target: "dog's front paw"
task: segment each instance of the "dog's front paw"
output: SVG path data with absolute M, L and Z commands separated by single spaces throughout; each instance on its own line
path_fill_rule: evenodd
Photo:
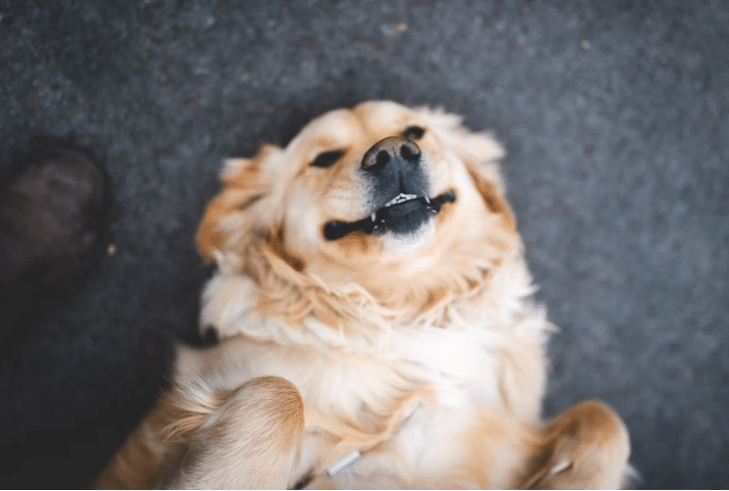
M 587 401 L 573 407 L 550 422 L 544 429 L 541 435 L 541 443 L 534 460 L 537 470 L 523 487 L 530 489 L 617 489 L 629 483 L 628 479 L 635 474 L 628 464 L 630 448 L 628 431 L 621 419 L 611 408 L 601 402 Z

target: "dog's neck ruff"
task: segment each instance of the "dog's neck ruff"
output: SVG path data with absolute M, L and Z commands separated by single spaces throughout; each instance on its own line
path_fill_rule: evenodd
M 406 331 L 454 329 L 458 331 L 480 325 L 478 329 L 511 324 L 513 314 L 523 307 L 522 300 L 534 293 L 527 266 L 519 254 L 500 258 L 498 267 L 490 268 L 486 257 L 465 279 L 470 288 L 457 294 L 449 293 L 421 311 L 384 306 L 360 285 L 352 284 L 333 289 L 315 277 L 295 272 L 272 252 L 263 256 L 272 263 L 269 268 L 287 275 L 249 275 L 241 271 L 240 257 L 222 253 L 218 260 L 219 270 L 204 288 L 200 325 L 214 327 L 223 338 L 239 334 L 261 341 L 271 341 L 281 345 L 317 345 L 357 352 L 379 351 L 391 343 L 393 334 L 399 331 L 403 336 Z M 268 291 L 274 286 L 278 287 L 287 283 L 289 288 L 274 295 Z

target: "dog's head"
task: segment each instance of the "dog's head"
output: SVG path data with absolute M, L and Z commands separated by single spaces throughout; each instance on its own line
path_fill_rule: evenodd
M 410 109 L 392 102 L 367 102 L 350 109 L 334 110 L 309 123 L 284 149 L 265 145 L 254 158 L 229 160 L 222 174 L 222 190 L 208 206 L 197 234 L 198 251 L 207 262 L 229 256 L 237 257 L 240 269 L 261 283 L 261 276 L 273 273 L 291 283 L 296 275 L 311 278 L 331 289 L 353 284 L 359 285 L 384 304 L 403 303 L 406 298 L 435 299 L 456 282 L 461 290 L 471 288 L 506 251 L 519 248 L 514 219 L 505 200 L 496 162 L 504 153 L 490 135 L 466 131 L 456 116 L 426 109 Z

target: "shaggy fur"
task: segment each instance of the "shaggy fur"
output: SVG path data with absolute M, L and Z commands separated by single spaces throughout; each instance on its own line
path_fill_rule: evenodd
M 307 125 L 285 149 L 266 145 L 254 158 L 228 160 L 222 175 L 222 189 L 206 209 L 196 240 L 203 260 L 217 263 L 217 272 L 204 289 L 201 328 L 214 328 L 222 340 L 219 345 L 203 350 L 180 347 L 173 390 L 162 398 L 101 475 L 96 487 L 288 487 L 292 486 L 362 488 L 519 488 L 619 487 L 628 472 L 629 436 L 620 418 L 600 402 L 581 403 L 546 424 L 539 415 L 546 375 L 545 345 L 551 328 L 543 309 L 530 299 L 533 289 L 513 216 L 505 200 L 497 162 L 504 150 L 488 135 L 466 131 L 455 116 L 426 109 L 409 109 L 390 102 L 367 102 L 350 110 L 332 111 Z M 382 204 L 396 196 L 386 195 L 387 180 L 373 181 L 371 169 L 394 165 L 402 196 L 418 191 L 423 204 L 450 193 L 455 197 L 412 228 L 356 229 L 334 240 L 323 233 L 331 223 L 363 223 L 391 210 Z M 350 468 L 330 476 L 326 469 L 355 450 L 363 454 Z

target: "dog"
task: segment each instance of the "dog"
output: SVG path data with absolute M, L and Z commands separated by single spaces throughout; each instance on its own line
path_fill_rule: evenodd
M 208 205 L 195 238 L 201 258 L 217 267 L 202 296 L 201 329 L 214 329 L 221 342 L 209 348 L 179 347 L 173 378 L 174 383 L 113 458 L 96 483 L 96 487 L 273 488 L 618 488 L 629 474 L 629 435 L 621 419 L 603 402 L 581 402 L 550 421 L 540 418 L 547 371 L 546 346 L 552 327 L 543 308 L 532 300 L 533 287 L 513 214 L 507 202 L 498 164 L 505 152 L 490 134 L 467 131 L 457 116 L 425 108 L 411 109 L 390 101 L 375 101 L 329 112 L 308 124 L 284 149 L 267 144 L 251 159 L 228 159 L 221 175 L 222 189 Z

